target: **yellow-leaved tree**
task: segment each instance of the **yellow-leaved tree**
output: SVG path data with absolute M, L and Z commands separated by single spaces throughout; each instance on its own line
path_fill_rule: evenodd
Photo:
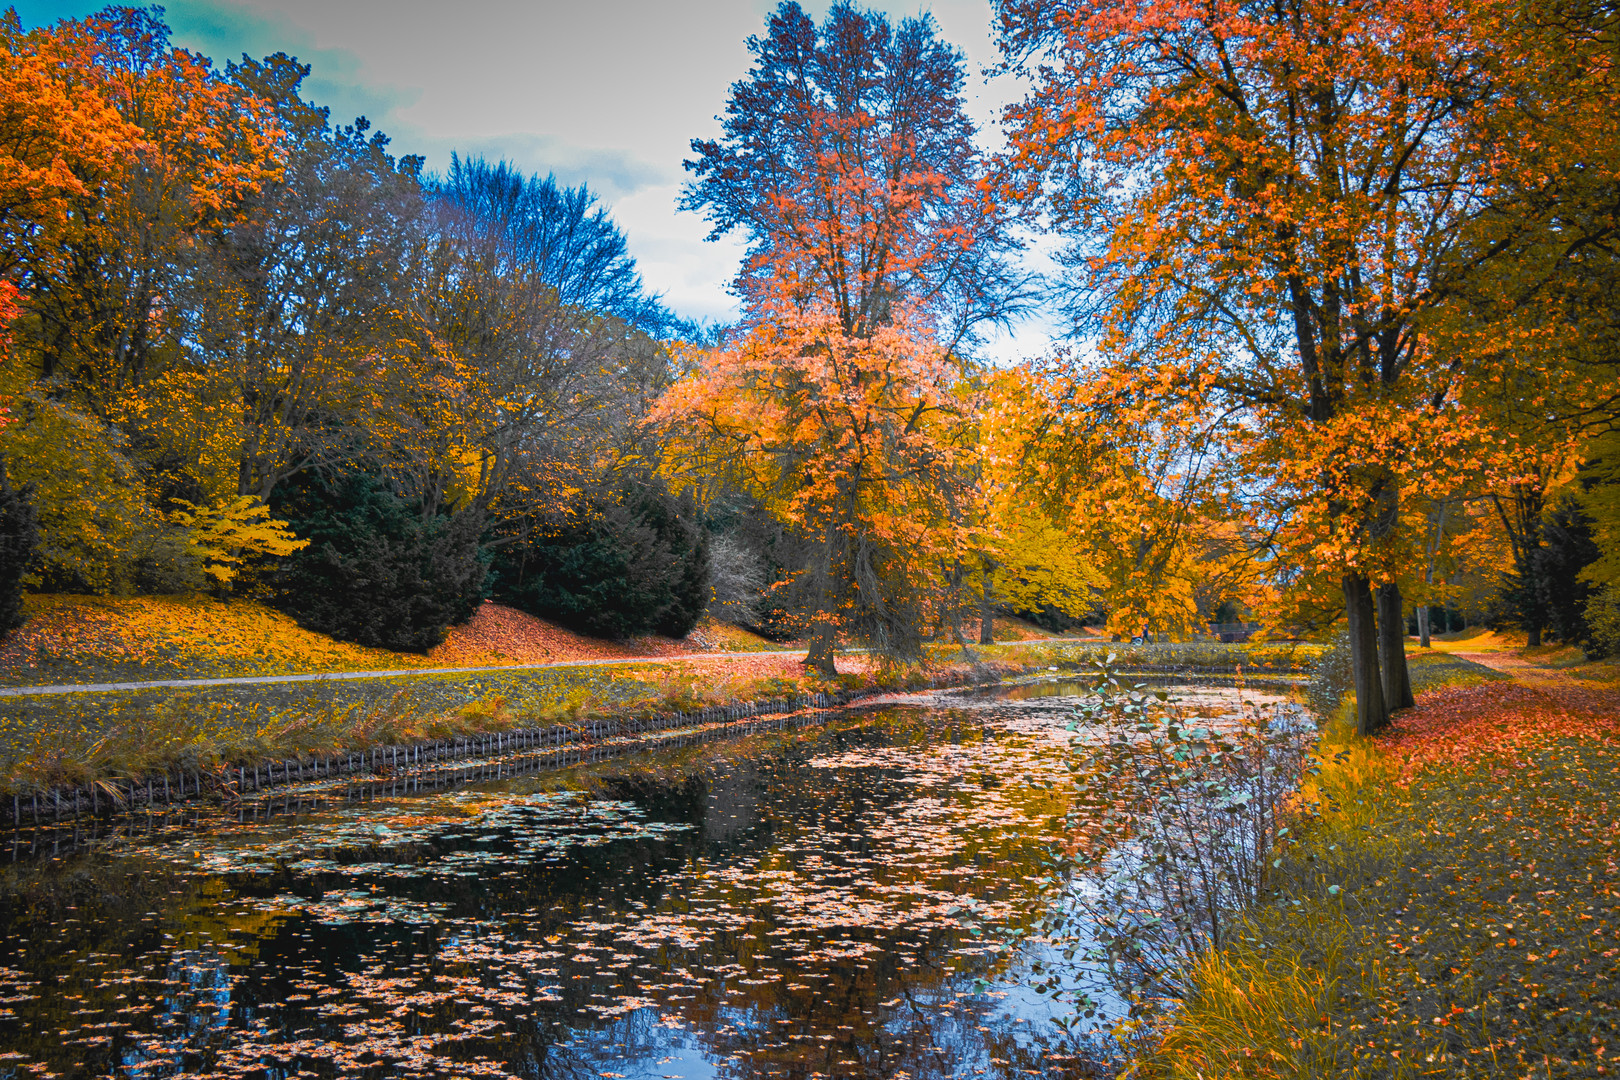
M 1077 620 L 1103 605 L 1109 584 L 1093 560 L 1090 543 L 1066 509 L 1048 498 L 1042 482 L 1050 467 L 1041 454 L 1042 441 L 1057 419 L 1055 410 L 1044 396 L 1044 384 L 1029 365 L 1021 365 L 996 371 L 986 379 L 979 429 L 980 491 L 983 518 L 980 587 L 982 644 L 992 641 L 991 614 L 995 607 L 1028 612 L 1054 611 Z
M 1134 379 L 1108 368 L 1090 368 L 1061 357 L 1007 376 L 1017 388 L 1000 394 L 1002 425 L 1019 433 L 1010 443 L 1018 450 L 998 450 L 994 456 L 1015 480 L 1040 493 L 1046 512 L 1082 554 L 1087 571 L 1098 581 L 1094 602 L 1106 610 L 1108 630 L 1124 638 L 1146 633 L 1184 636 L 1200 623 L 1200 603 L 1248 596 L 1255 585 L 1251 546 L 1242 534 L 1243 515 L 1227 498 L 1221 415 L 1197 399 L 1168 405 Z
M 186 503 L 170 515 L 171 520 L 187 532 L 186 552 L 219 589 L 229 588 L 244 564 L 256 556 L 284 557 L 308 546 L 310 541 L 295 537 L 285 522 L 272 518 L 268 506 L 253 496 L 239 496 L 220 505 L 199 507 Z

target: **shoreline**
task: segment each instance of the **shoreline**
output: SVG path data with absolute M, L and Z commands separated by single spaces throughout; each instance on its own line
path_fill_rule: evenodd
M 562 712 L 533 710 L 517 714 L 470 694 L 463 705 L 439 712 L 392 714 L 419 730 L 432 729 L 432 738 L 403 738 L 369 715 L 348 716 L 349 731 L 308 732 L 318 745 L 302 745 L 292 736 L 215 738 L 210 742 L 178 742 L 169 750 L 141 745 L 95 762 L 98 736 L 87 732 L 33 760 L 20 759 L 8 791 L 0 792 L 0 820 L 18 828 L 215 798 L 228 802 L 314 780 L 386 775 L 403 765 L 448 768 L 454 763 L 487 761 L 511 753 L 556 754 L 627 736 L 637 738 L 705 724 L 727 724 L 814 709 L 839 709 L 875 696 L 1002 684 L 1025 676 L 1086 675 L 1091 666 L 1074 651 L 1093 652 L 1097 646 L 1064 638 L 990 646 L 1002 655 L 955 656 L 931 669 L 872 670 L 840 676 L 838 682 L 810 680 L 794 689 L 777 680 L 756 680 L 754 688 L 766 693 L 730 698 L 706 702 L 687 691 L 650 702 L 584 702 Z M 568 661 L 539 666 L 539 670 L 655 666 L 679 676 L 702 664 L 759 658 L 758 652 L 608 661 Z M 1136 665 L 1118 674 L 1147 683 L 1225 681 L 1238 675 L 1235 664 Z M 1303 671 L 1244 671 L 1245 684 L 1303 685 Z M 248 680 L 247 684 L 277 685 L 285 682 L 340 684 L 350 680 L 344 675 L 304 675 Z M 160 684 L 137 684 L 109 695 L 170 689 Z M 441 673 L 389 671 L 378 675 L 392 679 L 413 674 L 443 678 Z M 243 679 L 209 680 L 206 686 L 241 687 Z M 70 777 L 53 782 L 46 768 Z M 394 695 L 409 708 L 408 689 Z M 78 691 L 86 704 L 94 692 Z

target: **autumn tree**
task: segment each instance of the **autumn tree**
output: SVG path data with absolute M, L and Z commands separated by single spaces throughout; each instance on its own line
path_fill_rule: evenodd
M 802 315 L 790 312 L 758 327 L 735 347 L 711 351 L 698 370 L 668 390 L 652 415 L 670 441 L 665 454 L 685 468 L 726 477 L 757 495 L 773 513 L 811 541 L 814 555 L 806 568 L 813 618 L 808 665 L 832 675 L 836 632 L 842 626 L 891 657 L 918 657 L 930 578 L 939 564 L 965 555 L 950 475 L 968 449 L 954 388 L 960 373 L 932 340 L 902 321 L 861 336 L 846 334 L 833 312 L 820 307 Z
M 670 379 L 669 352 L 655 334 L 689 329 L 643 291 L 623 235 L 589 192 L 459 159 L 445 183 L 422 184 L 420 158 L 395 156 L 363 119 L 342 126 L 301 96 L 308 67 L 283 54 L 224 66 L 173 45 L 159 9 L 120 8 L 26 32 L 15 14 L 0 17 L 0 311 L 16 342 L 0 365 L 0 453 L 14 488 L 31 492 L 40 540 L 25 562 L 28 587 L 93 592 L 225 590 L 242 574 L 261 586 L 291 579 L 329 626 L 419 648 L 471 609 L 483 592 L 488 512 L 497 504 L 521 518 L 566 512 L 583 487 L 649 455 L 639 421 Z M 332 545 L 306 543 L 270 517 L 270 503 L 320 490 L 301 522 Z
M 45 31 L 24 32 L 14 9 L 0 16 L 0 271 L 10 276 L 25 262 L 40 258 L 65 239 L 77 201 L 92 197 L 101 178 L 116 172 L 122 160 L 142 147 L 142 132 L 118 113 L 95 79 L 82 77 L 92 66 L 92 43 L 86 34 Z
M 570 189 L 476 161 L 456 164 L 448 177 L 430 187 L 427 248 L 414 276 L 414 306 L 431 349 L 458 370 L 453 417 L 422 417 L 421 438 L 442 441 L 429 458 L 463 460 L 470 469 L 473 500 L 487 505 L 501 495 L 502 513 L 531 517 L 562 510 L 570 492 L 612 481 L 618 459 L 640 455 L 635 426 L 669 380 L 669 352 L 650 331 L 670 322 L 661 305 L 645 295 L 618 229 L 584 188 Z
M 1054 613 L 1077 621 L 1097 609 L 1107 586 L 1061 497 L 1046 484 L 1049 463 L 1043 453 L 1058 413 L 1048 384 L 1029 363 L 987 373 L 983 378 L 983 405 L 978 409 L 977 462 L 982 513 L 980 587 L 981 645 L 993 641 L 991 622 L 996 606 L 1016 612 Z
M 478 226 L 502 270 L 550 286 L 563 306 L 618 318 L 658 338 L 685 336 L 689 329 L 646 289 L 622 231 L 586 184 L 562 187 L 553 176 L 527 176 L 505 161 L 491 163 L 480 157 L 463 158 L 453 153 L 448 172 L 430 186 L 436 203 Z
M 15 186 L 0 222 L 0 261 L 18 286 L 22 313 L 15 325 L 15 345 L 0 375 L 0 393 L 12 394 L 17 422 L 5 436 L 15 476 L 35 486 L 42 543 L 33 571 L 39 586 L 98 590 L 128 588 L 184 552 L 187 539 L 166 522 L 153 496 L 162 496 L 163 455 L 133 416 L 151 401 L 152 383 L 162 377 L 177 347 L 176 299 L 197 231 L 229 215 L 238 199 L 279 167 L 274 151 L 275 125 L 247 92 L 226 82 L 206 59 L 169 45 L 167 30 L 152 11 L 118 8 L 21 35 L 14 21 L 7 24 L 7 62 L 0 76 L 0 92 L 28 99 L 0 119 L 0 140 L 11 157 L 0 169 Z
M 1255 545 L 1244 516 L 1225 499 L 1232 492 L 1225 446 L 1231 417 L 1201 394 L 1173 403 L 1162 400 L 1154 386 L 1135 384 L 1111 370 L 1091 371 L 1061 355 L 1047 362 L 1026 364 L 997 376 L 1017 389 L 1001 392 L 988 416 L 986 449 L 998 489 L 1015 491 L 1019 500 L 1035 499 L 1076 550 L 1094 584 L 1091 603 L 1106 612 L 1109 630 L 1126 638 L 1145 632 L 1180 636 L 1191 632 L 1201 615 L 1224 599 L 1253 595 Z
M 308 68 L 280 55 L 261 62 L 246 60 L 232 68 L 232 78 L 271 106 L 286 135 L 286 164 L 281 175 L 244 200 L 239 213 L 200 239 L 196 269 L 181 299 L 199 375 L 213 382 L 209 392 L 225 396 L 240 436 L 232 458 L 235 493 L 267 499 L 279 482 L 310 468 L 366 456 L 368 439 L 386 423 L 391 391 L 405 375 L 398 369 L 418 352 L 409 318 L 408 271 L 419 241 L 418 158 L 393 159 L 385 139 L 362 121 L 341 128 L 329 124 L 326 111 L 304 102 L 298 90 Z
M 4 456 L 0 456 L 0 639 L 24 622 L 22 599 L 24 579 L 38 547 L 38 531 L 30 486 L 14 487 L 7 472 Z M 0 357 L 10 352 L 10 325 L 18 313 L 15 288 L 8 282 L 0 282 Z M 0 432 L 11 424 L 10 410 L 0 397 Z
M 996 5 L 1007 62 L 1032 76 L 1036 89 L 1012 112 L 1006 195 L 1045 212 L 1054 228 L 1073 238 L 1070 307 L 1078 328 L 1098 333 L 1121 370 L 1155 375 L 1171 399 L 1188 387 L 1242 413 L 1235 450 L 1264 504 L 1286 511 L 1279 534 L 1290 557 L 1336 573 L 1350 625 L 1360 727 L 1371 730 L 1411 697 L 1405 668 L 1403 606 L 1391 553 L 1402 497 L 1440 485 L 1483 422 L 1460 403 L 1460 384 L 1486 376 L 1474 357 L 1437 350 L 1425 333 L 1431 316 L 1493 263 L 1504 244 L 1470 242 L 1476 218 L 1502 188 L 1498 159 L 1477 140 L 1482 119 L 1503 101 L 1497 24 L 1486 4 L 1434 7 L 1322 0 L 1278 6 L 1223 0 L 1157 8 L 1099 0 L 1061 7 L 1044 0 L 1002 0 Z
M 916 616 L 900 583 L 913 553 L 936 552 L 961 521 L 943 484 L 951 474 L 950 385 L 961 373 L 961 349 L 986 322 L 1006 317 L 1023 297 L 1023 282 L 1007 263 L 1007 223 L 976 186 L 984 170 L 962 102 L 962 55 L 938 39 L 931 18 L 890 20 L 846 3 L 835 4 L 819 28 L 796 3 L 784 2 L 770 18 L 767 35 L 748 41 L 756 61 L 747 78 L 731 87 L 720 140 L 695 140 L 683 206 L 706 213 L 717 237 L 737 230 L 750 245 L 735 287 L 744 300 L 749 339 L 713 353 L 659 411 L 667 424 L 704 424 L 750 482 L 814 539 L 811 665 L 831 673 L 833 641 L 840 621 L 896 655 L 916 654 Z
M 77 187 L 64 187 L 55 210 L 44 210 L 46 220 L 57 219 L 48 243 L 34 242 L 17 251 L 16 275 L 31 314 L 32 358 L 42 379 L 63 378 L 74 403 L 104 421 L 117 420 L 128 398 L 154 373 L 154 354 L 173 344 L 175 295 L 187 272 L 189 250 L 199 231 L 230 217 L 238 201 L 279 171 L 277 125 L 259 100 L 221 75 L 207 59 L 171 45 L 167 28 L 153 11 L 137 8 L 111 8 L 84 21 L 67 21 L 32 35 L 39 45 L 70 54 L 78 88 L 93 89 L 110 117 L 101 119 L 122 151 L 110 157 L 84 162 Z

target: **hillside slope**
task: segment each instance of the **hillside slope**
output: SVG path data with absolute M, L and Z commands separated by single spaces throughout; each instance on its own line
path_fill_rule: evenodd
M 251 600 L 220 601 L 207 596 L 105 597 L 38 595 L 27 598 L 28 621 L 0 644 L 0 686 L 151 680 L 179 678 L 490 666 L 569 660 L 629 658 L 709 651 L 756 651 L 778 647 L 739 628 L 706 623 L 682 640 L 651 637 L 622 643 L 589 638 L 511 608 L 486 602 L 469 623 L 452 629 L 446 641 L 425 655 L 398 653 L 345 643 L 300 627 L 290 617 Z

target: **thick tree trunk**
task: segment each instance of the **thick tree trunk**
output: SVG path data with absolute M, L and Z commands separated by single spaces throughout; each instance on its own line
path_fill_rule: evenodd
M 1542 626 L 1535 625 L 1528 628 L 1527 633 L 1527 646 L 1535 647 L 1542 645 Z
M 824 543 L 813 569 L 813 589 L 814 605 L 807 656 L 802 663 L 807 667 L 823 675 L 831 677 L 837 675 L 834 658 L 836 639 L 836 626 L 829 613 L 831 608 L 831 543 Z
M 1378 641 L 1374 603 L 1367 578 L 1360 574 L 1350 574 L 1342 578 L 1350 636 L 1352 667 L 1357 704 L 1357 729 L 1360 734 L 1368 735 L 1383 727 L 1388 719 L 1378 661 Z
M 1419 633 L 1419 644 L 1421 648 L 1431 648 L 1430 629 L 1430 608 L 1427 604 L 1418 606 L 1417 611 L 1417 618 Z
M 804 665 L 826 676 L 833 676 L 837 674 L 834 659 L 834 653 L 836 637 L 835 629 L 829 621 L 818 619 L 812 629 L 807 656 L 803 662 Z
M 1379 628 L 1379 653 L 1385 703 L 1390 711 L 1415 706 L 1405 654 L 1406 628 L 1403 603 L 1398 584 L 1390 582 L 1380 585 L 1377 594 L 1377 613 Z
M 992 607 L 994 567 L 987 562 L 983 571 L 981 610 L 979 633 L 979 644 L 988 645 L 993 643 L 993 611 Z

